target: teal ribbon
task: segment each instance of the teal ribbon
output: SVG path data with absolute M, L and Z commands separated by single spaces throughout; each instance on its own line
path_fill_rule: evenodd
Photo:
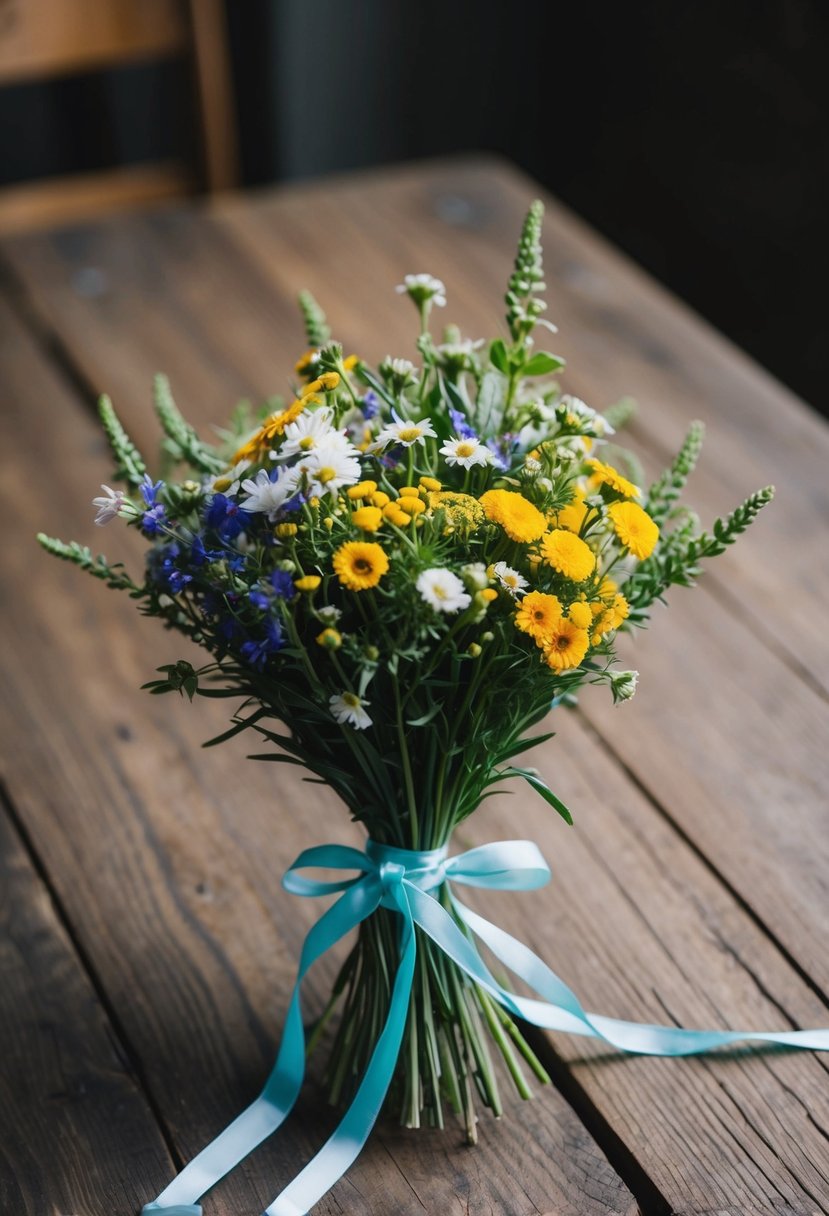
M 378 1116 L 393 1075 L 405 1027 L 416 958 L 416 925 L 470 977 L 512 1014 L 542 1028 L 598 1038 L 625 1052 L 682 1057 L 741 1041 L 756 1041 L 814 1050 L 829 1050 L 829 1030 L 766 1032 L 691 1030 L 623 1021 L 585 1012 L 575 995 L 559 977 L 524 944 L 464 906 L 452 892 L 452 884 L 495 890 L 532 890 L 547 883 L 550 871 L 536 845 L 527 841 L 498 841 L 448 859 L 446 847 L 426 852 L 399 849 L 368 840 L 365 851 L 330 844 L 303 851 L 283 877 L 283 887 L 293 894 L 313 898 L 339 893 L 340 897 L 318 920 L 305 939 L 276 1063 L 259 1097 L 185 1168 L 155 1200 L 143 1208 L 141 1216 L 203 1216 L 197 1200 L 283 1123 L 299 1095 L 305 1072 L 305 1040 L 300 1001 L 301 982 L 312 964 L 382 905 L 400 914 L 399 960 L 386 1021 L 352 1103 L 327 1143 L 266 1209 L 265 1216 L 304 1216 L 341 1177 L 360 1153 Z M 524 998 L 502 987 L 487 968 L 474 943 L 431 892 L 445 884 L 453 914 L 542 999 Z M 355 876 L 327 882 L 305 877 L 299 872 L 310 868 L 357 872 Z

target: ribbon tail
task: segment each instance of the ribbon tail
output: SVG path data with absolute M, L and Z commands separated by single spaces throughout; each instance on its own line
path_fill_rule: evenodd
M 538 1001 L 517 996 L 500 987 L 502 1005 L 517 1010 L 525 1020 L 539 1027 L 599 1038 L 625 1052 L 666 1056 L 684 1056 L 707 1052 L 719 1047 L 743 1041 L 756 1041 L 809 1050 L 829 1050 L 829 1029 L 769 1032 L 697 1030 L 619 1020 L 585 1012 L 572 990 L 539 958 L 526 945 L 472 911 L 453 897 L 453 907 L 463 921 L 499 960 L 537 992 L 544 1000 Z
M 369 877 L 350 887 L 310 930 L 303 944 L 298 972 L 287 1014 L 281 1043 L 275 1065 L 260 1095 L 180 1172 L 151 1205 L 145 1205 L 142 1216 L 181 1208 L 182 1213 L 282 1124 L 295 1103 L 304 1078 L 305 1064 L 305 1039 L 301 1008 L 301 983 L 308 970 L 321 955 L 375 911 L 383 894 L 376 879 Z M 194 1205 L 194 1216 L 200 1216 L 200 1211 Z
M 394 980 L 388 1016 L 355 1097 L 338 1127 L 323 1147 L 284 1190 L 274 1200 L 266 1210 L 265 1216 L 304 1216 L 349 1168 L 361 1151 L 380 1112 L 394 1072 L 406 1023 L 416 958 L 416 943 L 412 913 L 405 889 L 402 884 L 390 889 L 401 916 L 400 960 Z

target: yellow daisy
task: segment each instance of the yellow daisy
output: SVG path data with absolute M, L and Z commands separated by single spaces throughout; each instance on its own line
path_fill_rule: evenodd
M 489 519 L 499 524 L 513 541 L 525 543 L 532 542 L 542 536 L 546 528 L 546 522 L 541 512 L 518 492 L 495 489 L 485 492 L 478 501 Z
M 514 619 L 515 627 L 528 634 L 540 645 L 560 618 L 562 609 L 559 599 L 554 595 L 534 591 L 527 594 L 521 601 Z
M 357 527 L 365 531 L 374 532 L 381 526 L 383 517 L 382 511 L 378 507 L 372 506 L 363 506 L 354 511 L 351 516 L 352 523 Z
M 577 487 L 571 502 L 556 513 L 555 518 L 557 527 L 575 533 L 579 533 L 589 509 L 585 504 L 585 492 Z
M 593 613 L 589 604 L 583 601 L 575 601 L 570 606 L 568 612 L 568 618 L 578 629 L 588 629 L 593 621 Z
M 237 451 L 232 460 L 233 465 L 243 460 L 257 461 L 270 450 L 276 437 L 284 432 L 286 426 L 295 421 L 313 399 L 313 395 L 296 400 L 285 409 L 271 416 L 260 428 L 253 437 Z
M 388 571 L 389 565 L 388 557 L 380 545 L 372 542 L 362 542 L 356 541 L 343 544 L 333 555 L 333 568 L 339 579 L 340 583 L 350 590 L 359 591 L 376 586 L 382 576 Z
M 567 670 L 578 666 L 584 658 L 589 647 L 589 636 L 587 631 L 579 628 L 570 620 L 560 617 L 545 637 L 543 643 L 543 654 L 548 666 L 557 671 Z
M 576 582 L 582 582 L 592 574 L 595 567 L 595 556 L 585 541 L 571 532 L 561 529 L 553 529 L 544 536 L 541 547 L 544 560 L 566 578 Z
M 610 505 L 608 511 L 614 530 L 622 545 L 639 559 L 647 558 L 653 551 L 659 537 L 659 528 L 648 514 L 637 504 L 629 502 L 618 502 Z
M 603 484 L 626 498 L 633 498 L 640 497 L 641 493 L 640 488 L 620 474 L 615 468 L 597 459 L 588 459 L 585 464 L 591 469 L 593 483 L 598 486 Z

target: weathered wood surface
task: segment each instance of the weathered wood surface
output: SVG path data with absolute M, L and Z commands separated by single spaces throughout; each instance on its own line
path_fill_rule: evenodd
M 827 433 L 803 406 L 556 207 L 546 237 L 556 344 L 573 362 L 566 384 L 598 407 L 628 391 L 643 403 L 636 443 L 649 468 L 664 460 L 692 415 L 709 421 L 709 448 L 691 496 L 706 517 L 725 510 L 757 485 L 775 480 L 781 496 L 745 542 L 635 645 L 643 683 L 634 703 L 611 713 L 593 693 L 536 761 L 577 812 L 577 829 L 568 833 L 542 808 L 503 800 L 470 821 L 470 842 L 519 833 L 537 839 L 555 867 L 555 885 L 542 896 L 499 898 L 499 922 L 530 941 L 596 1010 L 625 1017 L 750 1027 L 826 1024 L 826 817 L 820 775 L 826 718 L 822 579 L 816 564 Z M 244 744 L 200 754 L 197 742 L 222 726 L 218 707 L 143 700 L 134 690 L 155 663 L 184 653 L 111 595 L 34 556 L 21 538 L 10 555 L 16 593 L 8 607 L 4 729 L 7 781 L 21 819 L 123 1026 L 165 1129 L 180 1153 L 189 1154 L 256 1089 L 280 1024 L 298 945 L 316 910 L 282 895 L 275 880 L 299 847 L 323 839 L 349 839 L 348 824 L 333 799 L 250 764 L 238 795 Z M 146 447 L 154 431 L 147 404 L 152 371 L 167 370 L 183 407 L 202 425 L 223 417 L 235 396 L 278 390 L 302 340 L 292 298 L 306 284 L 320 297 L 344 342 L 370 359 L 410 346 L 413 319 L 390 290 L 408 270 L 431 269 L 447 280 L 451 315 L 472 335 L 491 331 L 529 185 L 495 165 L 477 163 L 407 171 L 282 192 L 195 217 L 189 209 L 5 244 L 15 304 L 46 349 L 84 388 L 107 389 Z M 622 1060 L 576 1039 L 554 1042 L 556 1078 L 590 1133 L 555 1094 L 535 1104 L 510 1104 L 508 1121 L 482 1124 L 484 1153 L 457 1152 L 450 1137 L 416 1137 L 387 1128 L 320 1211 L 626 1211 L 633 1201 L 601 1153 L 604 1148 L 646 1212 L 829 1212 L 829 1111 L 824 1060 L 794 1053 L 739 1053 L 704 1061 Z M 86 500 L 108 473 L 100 442 L 77 400 L 9 318 L 4 318 L 4 474 L 0 496 L 26 533 L 39 526 L 91 540 Z M 262 1200 L 312 1142 L 313 1102 L 293 1134 L 263 1151 L 219 1193 L 229 1212 Z M 50 470 L 48 500 L 27 499 L 26 488 L 43 468 Z M 309 986 L 311 1008 L 321 1000 L 332 970 L 323 966 Z

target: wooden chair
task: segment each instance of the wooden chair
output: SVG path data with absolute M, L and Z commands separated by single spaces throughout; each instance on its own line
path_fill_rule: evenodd
M 210 192 L 232 188 L 237 182 L 237 154 L 233 101 L 222 0 L 0 0 L 0 85 L 42 80 L 171 57 L 190 57 L 196 89 L 196 119 L 199 130 L 201 169 L 171 161 L 110 168 L 97 172 L 50 178 L 0 188 L 0 233 L 70 222 L 115 210 L 133 208 L 206 189 Z

